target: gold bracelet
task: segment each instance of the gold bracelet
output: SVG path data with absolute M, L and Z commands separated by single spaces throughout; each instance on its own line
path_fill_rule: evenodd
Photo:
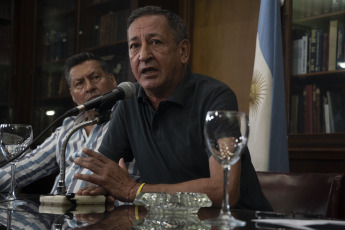
M 146 183 L 142 183 L 138 189 L 136 195 L 137 197 L 139 195 L 143 187 Z

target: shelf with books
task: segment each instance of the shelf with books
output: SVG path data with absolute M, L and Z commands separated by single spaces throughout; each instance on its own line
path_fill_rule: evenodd
M 345 69 L 340 66 L 345 60 L 345 35 L 345 1 L 319 0 L 285 0 L 283 9 L 284 15 L 283 25 L 287 29 L 283 31 L 285 50 L 285 74 L 287 86 L 288 118 L 288 145 L 290 164 L 290 171 L 295 172 L 344 172 L 345 156 Z M 321 4 L 335 4 L 334 8 L 323 9 Z M 315 10 L 315 5 L 320 7 Z M 307 8 L 305 4 L 311 4 Z
M 291 93 L 290 108 L 290 113 L 289 134 L 296 134 L 328 133 L 345 133 L 345 120 L 343 119 L 345 116 L 345 92 L 344 87 L 319 84 L 317 83 L 310 83 L 303 86 L 296 87 Z
M 292 31 L 291 35 L 292 39 L 292 75 L 303 74 L 311 72 L 331 71 L 344 68 L 345 64 L 345 49 L 344 45 L 345 31 L 345 10 L 334 12 L 321 15 L 322 16 L 304 17 L 304 18 L 292 21 Z
M 86 3 L 81 6 L 80 20 L 84 22 L 84 23 L 80 25 L 79 36 L 80 46 L 80 50 L 90 47 L 107 46 L 111 46 L 115 43 L 119 41 L 126 41 L 126 21 L 129 15 L 131 7 L 130 5 L 130 1 L 102 1 L 94 3 L 88 4 Z
M 344 100 L 338 98 L 345 98 L 345 10 L 345 1 L 337 6 L 336 1 L 328 2 L 330 5 L 325 5 L 319 1 L 293 0 L 294 7 L 292 12 L 291 35 L 292 42 L 291 53 L 290 101 L 289 128 L 290 134 L 303 133 L 307 134 L 320 133 L 345 133 L 345 113 L 343 108 Z M 309 9 L 300 7 L 306 4 L 310 4 Z M 333 2 L 336 6 L 332 6 Z M 294 13 L 298 14 L 296 17 Z

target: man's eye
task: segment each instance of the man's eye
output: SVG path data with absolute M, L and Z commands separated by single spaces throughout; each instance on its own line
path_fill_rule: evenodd
M 135 49 L 139 47 L 139 44 L 133 43 L 134 44 L 130 44 L 129 48 L 132 50 L 133 49 Z
M 82 87 L 82 84 L 84 83 L 80 82 L 76 82 L 75 85 L 76 88 L 78 88 Z
M 163 43 L 159 40 L 154 40 L 153 39 L 152 44 L 156 45 L 161 44 Z

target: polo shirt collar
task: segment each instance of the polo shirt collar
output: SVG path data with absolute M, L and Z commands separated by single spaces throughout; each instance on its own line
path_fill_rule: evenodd
M 176 87 L 174 91 L 166 101 L 174 102 L 175 103 L 179 104 L 182 106 L 186 103 L 186 99 L 190 94 L 192 90 L 193 86 L 192 82 L 190 81 L 192 77 L 192 73 L 190 67 L 188 66 L 185 76 L 182 78 Z M 140 102 L 144 102 L 148 99 L 146 94 L 143 88 L 139 85 L 138 95 L 137 100 Z

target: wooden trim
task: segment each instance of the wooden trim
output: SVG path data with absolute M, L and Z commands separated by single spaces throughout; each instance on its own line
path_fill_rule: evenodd
M 11 84 L 10 97 L 13 104 L 13 116 L 12 123 L 25 123 L 29 124 L 31 120 L 31 104 L 33 92 L 34 65 L 35 49 L 35 16 L 36 0 L 25 0 L 27 1 L 16 0 L 14 3 L 13 41 L 14 41 L 12 53 L 13 56 Z
M 281 11 L 282 32 L 283 52 L 284 71 L 285 87 L 286 109 L 287 113 L 286 115 L 287 123 L 287 127 L 289 127 L 289 120 L 290 112 L 289 114 L 290 108 L 289 109 L 290 104 L 290 79 L 291 51 L 291 47 L 290 43 L 291 39 L 292 21 L 291 15 L 292 13 L 292 2 L 290 1 L 285 1 Z

